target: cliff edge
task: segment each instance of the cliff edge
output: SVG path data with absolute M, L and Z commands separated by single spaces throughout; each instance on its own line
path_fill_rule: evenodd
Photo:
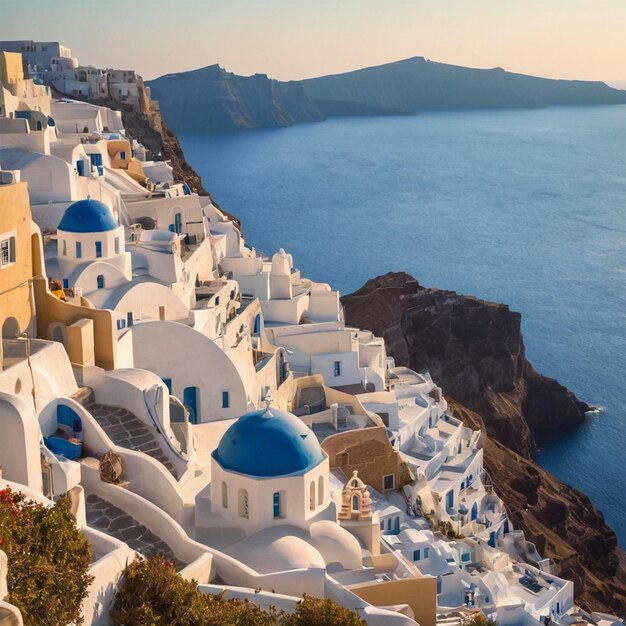
M 418 371 L 428 369 L 436 383 L 441 386 L 455 415 L 473 428 L 482 430 L 486 467 L 515 524 L 522 529 L 543 555 L 555 561 L 558 574 L 574 581 L 579 604 L 589 610 L 607 611 L 624 615 L 626 611 L 626 572 L 620 562 L 621 556 L 615 534 L 585 495 L 562 482 L 532 462 L 530 455 L 542 430 L 572 427 L 582 422 L 589 407 L 559 383 L 536 372 L 526 358 L 521 326 L 521 315 L 507 306 L 447 291 L 422 287 L 413 277 L 405 273 L 390 273 L 370 280 L 359 290 L 342 298 L 347 324 L 367 329 L 385 338 L 388 353 L 397 363 Z

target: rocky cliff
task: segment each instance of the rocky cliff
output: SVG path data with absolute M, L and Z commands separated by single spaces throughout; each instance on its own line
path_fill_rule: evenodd
M 224 130 L 242 128 L 288 126 L 296 122 L 324 120 L 326 116 L 353 115 L 386 115 L 411 114 L 419 110 L 495 108 L 525 108 L 555 105 L 593 105 L 626 103 L 626 91 L 614 89 L 601 82 L 554 80 L 511 73 L 499 68 L 483 70 L 443 64 L 416 57 L 404 60 L 345 73 L 299 81 L 279 82 L 262 74 L 246 77 L 228 72 L 217 65 L 186 72 L 165 75 L 148 83 L 154 97 L 160 101 L 164 117 L 169 125 L 177 129 Z
M 324 120 L 324 116 L 305 93 L 301 85 L 296 82 L 283 83 L 270 79 L 265 74 L 258 74 L 248 77 L 240 76 L 226 71 L 216 64 L 198 70 L 166 75 L 149 82 L 152 96 L 159 100 L 163 115 L 169 124 L 177 129 L 216 130 L 229 130 L 239 128 L 272 127 L 289 126 L 295 122 Z
M 342 297 L 347 324 L 368 329 L 385 338 L 388 352 L 400 364 L 419 370 L 428 369 L 446 395 L 455 414 L 473 428 L 480 428 L 484 433 L 485 465 L 514 522 L 522 528 L 544 556 L 554 559 L 560 575 L 574 580 L 579 601 L 587 609 L 623 613 L 626 609 L 626 572 L 620 563 L 622 553 L 618 550 L 615 535 L 585 495 L 563 483 L 533 463 L 530 457 L 535 438 L 544 430 L 574 426 L 582 421 L 589 407 L 556 381 L 538 374 L 526 358 L 521 330 L 521 316 L 506 306 L 437 289 L 423 288 L 413 277 L 403 273 L 392 273 L 370 280 L 358 292 Z
M 487 432 L 508 447 L 524 456 L 529 456 L 534 446 L 534 437 L 543 430 L 570 426 L 580 423 L 589 407 L 556 381 L 538 374 L 526 358 L 521 328 L 521 315 L 503 304 L 498 304 L 444 290 L 423 288 L 413 277 L 403 273 L 390 274 L 368 281 L 360 290 L 342 299 L 349 323 L 384 335 L 389 354 L 398 362 L 418 371 L 428 369 L 445 393 L 484 417 Z
M 601 82 L 544 79 L 508 72 L 500 68 L 488 69 L 476 69 L 428 61 L 421 56 L 345 73 L 300 81 L 305 91 L 326 115 L 345 114 L 347 105 L 351 105 L 354 114 L 359 114 L 358 107 L 371 107 L 390 112 L 413 112 L 423 109 L 528 108 L 556 105 L 589 105 L 626 103 L 626 92 L 612 88 Z

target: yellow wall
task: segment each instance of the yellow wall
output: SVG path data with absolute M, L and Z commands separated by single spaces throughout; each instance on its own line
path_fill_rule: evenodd
M 24 80 L 22 56 L 20 53 L 0 52 L 0 80 L 6 87 L 6 85 L 18 83 Z
M 16 319 L 19 325 L 20 332 L 24 332 L 30 323 L 32 315 L 29 280 L 32 276 L 31 231 L 31 216 L 28 192 L 26 183 L 17 183 L 9 185 L 0 185 L 0 239 L 3 234 L 15 231 L 16 240 L 15 257 L 15 263 L 0 270 L 0 328 L 4 323 L 6 319 L 12 317 Z
M 401 580 L 395 580 L 356 587 L 351 587 L 350 591 L 371 604 L 378 607 L 408 604 L 413 611 L 415 619 L 420 626 L 436 626 L 436 578 L 429 577 Z
M 107 149 L 110 159 L 112 168 L 121 169 L 127 169 L 132 156 L 132 152 L 130 142 L 124 139 L 120 139 L 116 140 L 107 140 Z M 125 159 L 118 158 L 120 152 L 125 152 Z
M 75 305 L 62 301 L 49 292 L 47 278 L 40 276 L 34 280 L 34 290 L 37 315 L 37 334 L 39 338 L 48 339 L 48 330 L 53 322 L 60 322 L 66 326 L 70 326 L 79 320 L 88 319 L 93 321 L 95 364 L 104 369 L 110 370 L 115 368 L 116 352 L 115 332 L 112 314 L 110 310 L 102 310 Z

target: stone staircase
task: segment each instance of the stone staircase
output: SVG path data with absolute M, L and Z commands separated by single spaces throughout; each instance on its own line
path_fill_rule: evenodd
M 176 558 L 170 547 L 161 539 L 131 516 L 109 502 L 92 493 L 85 498 L 86 516 L 88 525 L 124 542 L 131 548 L 147 558 L 156 555 L 160 555 L 164 561 L 170 562 L 179 571 L 187 565 Z
M 178 478 L 175 468 L 164 453 L 154 433 L 141 421 L 126 408 L 102 405 L 94 402 L 86 407 L 112 441 L 120 447 L 143 452 L 163 464 L 174 478 Z

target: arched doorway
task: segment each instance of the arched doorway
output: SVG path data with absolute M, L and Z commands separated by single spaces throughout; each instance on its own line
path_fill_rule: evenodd
M 15 317 L 8 317 L 4 322 L 2 328 L 2 338 L 8 339 L 15 338 L 19 337 L 21 333 L 19 323 Z

